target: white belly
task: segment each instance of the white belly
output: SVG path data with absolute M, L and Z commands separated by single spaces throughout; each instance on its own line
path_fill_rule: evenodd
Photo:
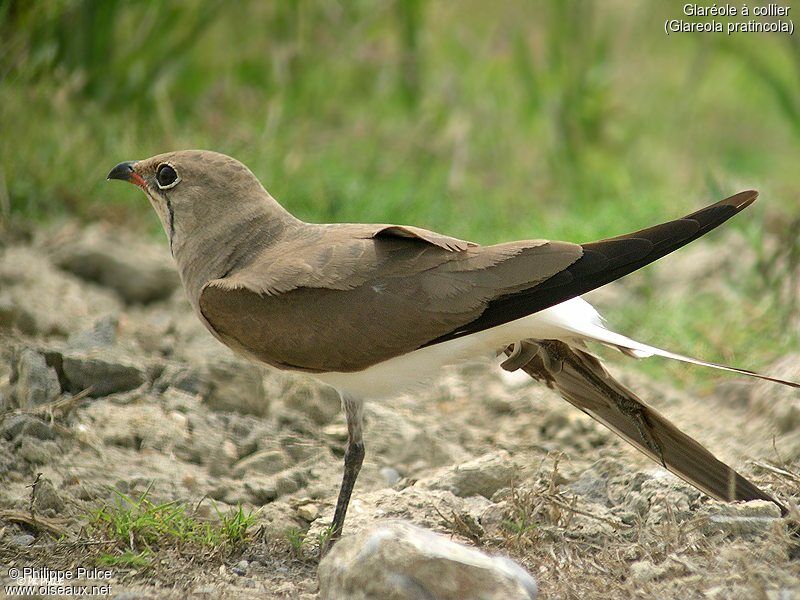
M 526 338 L 571 340 L 582 336 L 576 335 L 572 325 L 577 321 L 591 321 L 599 324 L 600 317 L 593 307 L 579 297 L 539 312 L 499 326 L 473 334 L 424 348 L 377 364 L 358 372 L 329 372 L 311 376 L 342 391 L 363 399 L 388 397 L 401 393 L 433 379 L 440 374 L 442 367 L 477 357 L 490 356 L 507 345 Z

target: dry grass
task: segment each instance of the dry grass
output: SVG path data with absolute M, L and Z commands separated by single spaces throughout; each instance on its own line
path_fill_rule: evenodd
M 637 518 L 631 524 L 578 509 L 578 497 L 563 490 L 556 456 L 522 487 L 514 487 L 507 499 L 507 517 L 496 537 L 487 536 L 481 539 L 487 548 L 508 554 L 526 566 L 539 580 L 543 597 L 600 599 L 615 597 L 658 598 L 692 598 L 702 589 L 711 598 L 768 598 L 782 587 L 794 588 L 800 579 L 800 537 L 786 521 L 777 522 L 761 535 L 743 538 L 726 538 L 723 533 L 709 534 L 706 525 L 709 517 L 705 514 L 688 517 L 676 514 L 668 502 L 663 503 L 663 517 L 655 522 Z M 769 467 L 756 481 L 795 496 L 800 492 L 797 473 Z M 594 520 L 604 526 L 590 528 L 591 534 L 583 526 L 587 520 Z M 794 510 L 795 523 L 800 515 Z

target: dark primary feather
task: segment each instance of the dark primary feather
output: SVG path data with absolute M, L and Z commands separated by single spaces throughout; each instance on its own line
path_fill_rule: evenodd
M 542 310 L 583 294 L 624 276 L 647 265 L 687 244 L 715 228 L 754 202 L 759 194 L 755 191 L 745 191 L 720 201 L 685 217 L 621 236 L 591 243 L 582 244 L 584 252 L 581 258 L 562 271 L 545 281 L 530 288 L 501 297 L 491 302 L 487 308 L 477 319 L 429 342 L 425 346 L 436 344 L 491 328 Z
M 511 356 L 503 366 L 508 370 L 522 369 L 532 377 L 556 389 L 562 397 L 587 414 L 608 427 L 629 443 L 672 472 L 712 497 L 722 501 L 751 500 L 759 499 L 774 502 L 785 516 L 787 510 L 783 505 L 718 459 L 695 440 L 682 432 L 657 411 L 647 405 L 630 390 L 612 378 L 595 357 L 584 351 L 553 340 L 527 340 L 520 343 L 523 347 L 505 351 Z

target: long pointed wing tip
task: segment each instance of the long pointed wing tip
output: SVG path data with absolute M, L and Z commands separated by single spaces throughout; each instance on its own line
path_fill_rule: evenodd
M 759 191 L 750 189 L 740 192 L 732 196 L 727 200 L 739 210 L 742 210 L 754 202 L 759 197 Z

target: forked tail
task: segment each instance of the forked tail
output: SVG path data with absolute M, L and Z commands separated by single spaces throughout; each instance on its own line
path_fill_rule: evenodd
M 595 356 L 557 340 L 523 340 L 506 349 L 507 358 L 501 366 L 510 371 L 521 369 L 534 378 L 557 390 L 566 400 L 613 431 L 674 474 L 716 499 L 726 501 L 763 499 L 775 503 L 785 516 L 788 511 L 782 504 L 717 458 L 695 440 L 682 432 L 657 411 L 647 405 L 629 389 L 612 378 Z

